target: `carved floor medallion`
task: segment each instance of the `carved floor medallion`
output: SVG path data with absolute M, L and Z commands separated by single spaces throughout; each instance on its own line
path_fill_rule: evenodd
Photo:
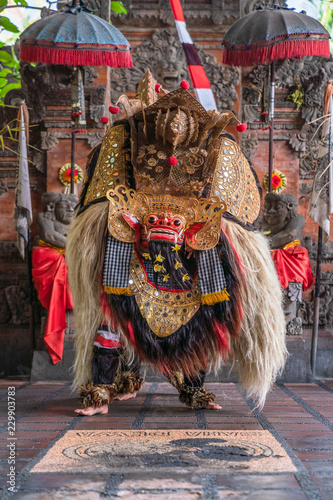
M 88 473 L 94 470 L 101 473 L 148 472 L 158 470 L 169 473 L 181 472 L 185 469 L 190 472 L 206 473 L 229 472 L 297 472 L 296 468 L 283 448 L 268 431 L 261 430 L 257 431 L 179 430 L 154 430 L 150 431 L 138 430 L 77 431 L 71 430 L 64 435 L 33 468 L 31 472 L 63 472 Z

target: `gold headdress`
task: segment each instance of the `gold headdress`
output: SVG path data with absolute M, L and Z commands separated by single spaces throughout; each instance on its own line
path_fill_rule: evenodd
M 226 210 L 245 222 L 253 222 L 258 216 L 260 207 L 259 196 L 254 177 L 248 163 L 237 144 L 224 133 L 224 129 L 235 116 L 229 111 L 218 113 L 214 111 L 207 112 L 187 90 L 181 89 L 170 92 L 156 100 L 155 81 L 148 70 L 139 84 L 136 102 L 140 101 L 140 108 L 127 106 L 126 110 L 131 109 L 128 124 L 119 124 L 109 129 L 106 134 L 95 172 L 94 181 L 90 184 L 85 203 L 107 196 L 110 202 L 108 227 L 111 234 L 117 239 L 130 242 L 135 240 L 134 220 L 141 224 L 145 223 L 148 214 L 156 213 L 156 217 L 165 212 L 185 217 L 183 230 L 187 231 L 195 223 L 198 229 L 187 238 L 188 245 L 199 250 L 211 248 L 216 245 L 219 237 L 222 212 Z M 133 167 L 135 190 L 131 189 L 130 176 L 128 172 Z M 131 163 L 130 165 L 128 137 L 131 130 Z

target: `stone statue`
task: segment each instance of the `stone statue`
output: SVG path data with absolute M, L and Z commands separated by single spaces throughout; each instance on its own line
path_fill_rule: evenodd
M 269 193 L 265 196 L 264 205 L 262 229 L 269 232 L 268 236 L 270 239 L 272 249 L 279 249 L 283 248 L 288 244 L 296 240 L 300 240 L 305 223 L 305 219 L 303 215 L 297 213 L 298 207 L 298 201 L 296 196 L 292 194 L 283 194 Z
M 42 327 L 45 345 L 53 364 L 57 363 L 62 360 L 64 346 L 65 334 L 68 330 L 68 326 L 72 321 L 72 311 L 73 305 L 70 291 L 67 280 L 68 271 L 65 256 L 68 230 L 74 215 L 74 211 L 79 199 L 75 194 L 65 194 L 54 192 L 49 192 L 42 195 L 42 203 L 43 211 L 37 215 L 37 226 L 39 237 L 32 251 L 33 279 L 40 303 L 48 312 L 44 330 Z
M 37 215 L 37 227 L 40 240 L 50 245 L 64 249 L 66 246 L 67 235 L 68 229 L 74 215 L 74 211 L 75 207 L 78 202 L 78 197 L 74 194 L 66 194 L 51 192 L 43 194 L 42 199 L 43 212 Z
M 307 250 L 300 245 L 301 236 L 305 223 L 305 219 L 303 215 L 297 213 L 298 205 L 298 201 L 296 196 L 292 194 L 283 194 L 269 193 L 265 196 L 262 225 L 262 228 L 270 240 L 272 252 L 272 257 L 275 262 L 281 285 L 284 290 L 284 310 L 287 327 L 287 334 L 292 335 L 302 335 L 302 319 L 298 316 L 298 312 L 302 299 L 302 291 L 307 289 L 312 285 L 313 278 Z

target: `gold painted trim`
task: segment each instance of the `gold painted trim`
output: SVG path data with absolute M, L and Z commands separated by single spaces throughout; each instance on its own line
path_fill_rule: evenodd
M 47 247 L 51 248 L 59 253 L 64 255 L 66 251 L 66 249 L 64 248 L 60 248 L 52 245 L 43 241 L 44 240 L 39 240 L 39 242 L 38 242 L 40 246 Z
M 197 278 L 195 279 L 190 290 L 177 292 L 166 290 L 158 289 L 148 282 L 146 272 L 136 254 L 132 259 L 130 273 L 129 288 L 135 296 L 137 304 L 142 315 L 146 320 L 152 331 L 160 338 L 166 337 L 177 331 L 181 326 L 186 324 L 195 314 L 199 310 L 201 303 L 201 296 Z
M 301 241 L 298 239 L 295 240 L 287 244 L 282 248 L 285 249 L 297 246 L 301 244 Z
M 230 300 L 229 294 L 226 289 L 222 289 L 224 290 L 218 292 L 207 294 L 202 295 L 201 298 L 201 302 L 202 304 L 211 305 L 215 304 L 219 302 L 228 301 Z
M 103 286 L 104 291 L 108 294 L 123 295 L 132 295 L 132 294 L 128 287 L 117 287 Z
M 117 186 L 126 184 L 126 176 L 127 154 L 125 144 L 129 136 L 123 124 L 109 128 L 104 137 L 93 177 L 89 185 L 84 202 L 85 205 L 93 201 L 95 201 L 106 196 L 107 191 Z
M 245 223 L 252 223 L 258 217 L 260 210 L 260 198 L 255 179 L 248 162 L 237 144 L 230 139 L 222 136 L 218 141 L 218 153 L 211 187 L 210 196 L 216 196 L 225 202 L 227 206 L 227 211 Z

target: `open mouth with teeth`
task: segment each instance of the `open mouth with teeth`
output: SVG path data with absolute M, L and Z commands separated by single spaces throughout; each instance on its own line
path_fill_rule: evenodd
M 164 227 L 160 226 L 157 228 L 145 228 L 142 235 L 142 240 L 148 242 L 152 240 L 156 240 L 168 242 L 174 244 L 179 243 L 183 243 L 184 237 L 183 230 L 179 233 L 175 230 L 169 227 Z
M 181 216 L 174 216 L 170 214 L 149 214 L 142 229 L 142 238 L 143 243 L 148 243 L 153 240 L 161 241 L 173 244 L 182 244 L 184 240 L 184 232 L 185 222 Z

